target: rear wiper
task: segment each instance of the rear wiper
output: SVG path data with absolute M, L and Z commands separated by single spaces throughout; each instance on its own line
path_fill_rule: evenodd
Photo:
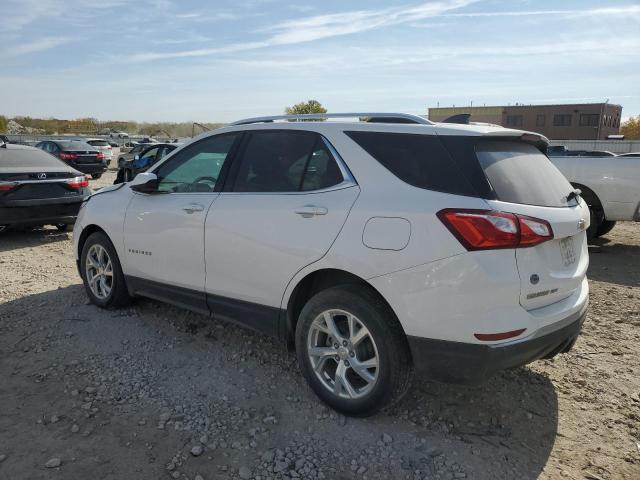
M 574 199 L 576 199 L 581 195 L 582 191 L 579 189 L 573 189 L 565 198 L 567 202 L 569 202 Z

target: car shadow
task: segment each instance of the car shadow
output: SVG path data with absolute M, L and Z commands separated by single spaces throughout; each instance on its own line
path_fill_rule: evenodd
M 640 286 L 640 245 L 636 245 L 617 243 L 612 242 L 607 238 L 599 238 L 592 241 L 589 246 L 589 252 L 590 264 L 587 274 L 589 279 L 624 286 Z
M 137 387 L 164 393 L 140 408 L 159 408 L 170 398 L 190 411 L 215 407 L 215 421 L 224 426 L 237 409 L 252 413 L 246 418 L 277 418 L 283 421 L 269 425 L 269 446 L 285 449 L 293 431 L 304 432 L 313 427 L 312 443 L 323 442 L 339 449 L 353 446 L 393 456 L 370 468 L 388 478 L 405 478 L 417 470 L 436 478 L 440 469 L 476 479 L 503 478 L 538 479 L 548 461 L 558 431 L 558 399 L 551 379 L 526 367 L 502 372 L 480 386 L 443 385 L 418 377 L 406 397 L 392 408 L 371 417 L 346 419 L 325 407 L 306 385 L 298 369 L 295 358 L 281 343 L 245 329 L 149 300 L 140 300 L 131 307 L 118 310 L 102 310 L 88 303 L 83 287 L 78 284 L 22 297 L 0 305 L 0 375 L 8 380 L 0 390 L 0 403 L 11 410 L 21 401 L 21 417 L 7 415 L 0 419 L 0 429 L 20 435 L 20 442 L 30 444 L 35 451 L 48 447 L 47 441 L 32 424 L 31 418 L 49 403 L 62 407 L 68 399 L 63 382 L 18 384 L 19 376 L 11 376 L 11 368 L 34 369 L 37 362 L 52 361 L 64 366 L 80 360 L 69 380 L 74 385 L 89 383 L 82 375 L 104 376 L 104 398 L 117 403 L 128 399 L 122 379 L 137 375 L 141 365 L 156 371 L 155 376 L 145 377 Z M 126 358 L 129 366 L 111 378 L 104 373 L 119 359 Z M 227 452 L 238 461 L 246 462 L 240 449 Z M 77 448 L 72 436 L 60 442 L 66 448 Z M 385 450 L 385 434 L 393 438 L 393 451 Z M 133 408 L 125 420 L 137 422 L 139 413 Z M 113 459 L 130 452 L 122 446 L 122 451 L 109 451 Z M 167 436 L 167 452 L 174 452 L 175 445 Z M 103 403 L 100 407 L 109 417 L 111 407 Z M 107 426 L 101 434 L 110 435 Z M 37 312 L 46 309 L 46 317 Z M 97 478 L 106 472 L 96 471 Z M 330 478 L 352 478 L 338 475 Z
M 29 230 L 7 230 L 0 233 L 0 253 L 3 252 L 13 251 L 25 248 L 30 248 L 40 246 L 44 244 L 51 244 L 71 239 L 72 233 L 71 228 L 66 232 L 60 232 L 54 227 L 43 227 Z

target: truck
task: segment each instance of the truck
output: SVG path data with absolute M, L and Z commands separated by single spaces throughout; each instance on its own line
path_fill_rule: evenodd
M 588 238 L 592 239 L 604 235 L 612 230 L 617 221 L 640 221 L 640 158 L 620 156 L 586 156 L 564 155 L 556 156 L 552 154 L 549 158 L 575 188 L 581 191 L 580 195 L 589 206 L 591 223 L 587 232 Z

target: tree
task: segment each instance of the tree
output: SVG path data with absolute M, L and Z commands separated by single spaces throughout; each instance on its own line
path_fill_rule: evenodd
M 625 139 L 632 140 L 636 140 L 640 139 L 640 114 L 636 117 L 631 117 L 626 121 L 621 124 L 620 130 L 620 134 L 624 134 Z
M 301 102 L 290 107 L 286 107 L 285 113 L 289 115 L 307 114 L 322 113 L 327 113 L 327 109 L 323 107 L 321 103 L 313 99 L 306 102 Z
M 5 133 L 7 128 L 7 124 L 8 122 L 7 118 L 1 115 L 0 116 L 0 133 Z

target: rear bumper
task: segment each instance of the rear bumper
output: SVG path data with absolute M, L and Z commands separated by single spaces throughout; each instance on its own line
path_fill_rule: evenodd
M 101 173 L 105 172 L 108 168 L 108 164 L 100 162 L 98 163 L 81 164 L 77 163 L 70 163 L 70 166 L 79 171 L 86 174 Z
M 553 325 L 541 330 L 536 336 L 508 343 L 487 345 L 438 340 L 407 336 L 416 370 L 428 378 L 448 383 L 459 383 L 470 384 L 482 382 L 501 370 L 522 366 L 542 358 L 549 358 L 557 354 L 569 351 L 577 339 L 586 316 L 586 303 L 584 308 Z
M 0 207 L 0 225 L 27 226 L 66 224 L 74 224 L 83 199 L 77 202 L 55 203 L 32 204 L 28 206 L 10 207 Z

